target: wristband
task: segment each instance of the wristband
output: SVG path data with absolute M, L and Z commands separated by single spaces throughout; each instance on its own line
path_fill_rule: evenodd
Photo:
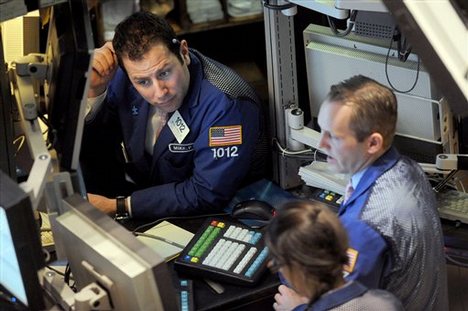
M 123 221 L 129 218 L 129 214 L 126 208 L 126 198 L 122 196 L 117 196 L 116 199 L 116 213 L 114 219 L 118 221 Z

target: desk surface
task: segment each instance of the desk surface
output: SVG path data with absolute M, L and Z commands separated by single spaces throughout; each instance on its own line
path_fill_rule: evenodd
M 267 272 L 258 284 L 252 287 L 246 287 L 221 283 L 224 289 L 224 293 L 220 294 L 215 293 L 202 279 L 195 279 L 191 277 L 194 281 L 194 293 L 195 303 L 197 310 L 260 310 L 271 309 L 274 301 L 273 297 L 276 293 L 280 283 L 276 275 Z M 442 220 L 446 249 L 451 255 L 468 262 L 468 225 L 450 221 Z M 169 221 L 185 229 L 195 233 L 204 222 L 204 218 L 188 220 L 177 219 Z M 177 276 L 176 271 L 172 270 L 176 278 Z M 232 220 L 232 218 L 227 219 Z
M 276 294 L 279 283 L 278 277 L 267 272 L 265 276 L 256 286 L 248 287 L 226 284 L 228 283 L 219 283 L 224 287 L 224 291 L 221 295 L 216 293 L 202 280 L 198 279 L 194 279 L 194 289 L 195 305 L 197 310 L 253 310 L 257 311 L 260 310 L 271 309 L 274 301 L 273 296 Z
M 202 279 L 189 276 L 180 275 L 181 278 L 190 278 L 194 281 L 193 287 L 196 310 L 260 310 L 271 309 L 274 301 L 273 297 L 276 293 L 280 283 L 277 275 L 267 271 L 258 283 L 253 286 L 244 286 L 234 285 L 218 282 L 225 289 L 221 295 L 217 293 Z M 201 217 L 192 219 L 173 219 L 168 221 L 191 232 L 196 233 L 207 217 Z M 173 269 L 173 262 L 168 262 L 175 279 L 179 277 L 178 273 Z M 231 221 L 234 220 L 227 216 L 217 216 L 216 218 L 225 219 Z M 128 223 L 128 228 L 136 227 L 134 223 Z
M 194 281 L 194 291 L 195 305 L 197 310 L 262 310 L 266 308 L 271 309 L 274 301 L 272 297 L 276 294 L 279 281 L 277 276 L 267 271 L 262 279 L 255 286 L 245 286 L 233 285 L 226 283 L 220 283 L 225 291 L 221 294 L 215 293 L 207 284 L 204 280 L 191 277 Z M 185 229 L 195 233 L 205 221 L 205 217 L 191 220 L 174 220 L 173 223 Z M 231 221 L 234 219 L 227 217 L 218 217 L 217 218 L 226 219 Z

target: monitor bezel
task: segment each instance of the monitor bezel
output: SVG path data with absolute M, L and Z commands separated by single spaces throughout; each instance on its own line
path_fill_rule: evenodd
M 137 238 L 128 230 L 75 193 L 63 200 L 66 212 L 57 217 L 57 233 L 63 242 L 67 258 L 78 290 L 82 289 L 94 282 L 100 285 L 108 292 L 114 310 L 120 310 L 144 308 L 168 310 L 177 310 L 174 280 L 164 259 Z M 123 260 L 117 259 L 117 252 L 112 254 L 104 253 L 110 249 L 117 249 L 125 253 L 127 259 L 126 266 L 137 266 L 140 271 L 136 274 L 135 270 L 125 272 L 121 264 Z M 113 285 L 109 288 L 99 280 L 94 272 L 111 280 Z M 94 268 L 92 274 L 83 264 L 84 260 Z M 128 261 L 135 261 L 134 265 Z
M 20 188 L 18 184 L 5 174 L 4 172 L 0 171 L 0 208 L 4 211 L 10 230 L 11 237 L 13 242 L 22 279 L 26 295 L 27 301 L 21 301 L 22 304 L 27 306 L 29 310 L 43 310 L 45 307 L 44 293 L 39 280 L 39 274 L 45 265 L 45 259 L 42 250 L 38 225 L 35 219 L 31 203 L 28 195 Z M 0 283 L 5 288 L 9 291 L 12 290 L 11 285 Z M 18 294 L 11 292 L 13 296 Z

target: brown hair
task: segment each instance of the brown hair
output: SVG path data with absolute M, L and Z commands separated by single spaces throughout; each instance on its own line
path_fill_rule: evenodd
M 285 204 L 278 209 L 277 214 L 268 225 L 266 232 L 266 243 L 269 249 L 272 260 L 280 266 L 284 266 L 291 271 L 291 277 L 300 281 L 309 292 L 308 297 L 313 301 L 326 292 L 336 287 L 338 283 L 342 281 L 343 265 L 347 264 L 348 260 L 347 254 L 348 240 L 346 232 L 336 215 L 321 203 L 310 201 L 294 201 Z
M 122 62 L 122 56 L 127 56 L 131 61 L 139 60 L 156 44 L 163 43 L 171 52 L 176 55 L 181 63 L 184 63 L 180 51 L 180 42 L 176 39 L 176 35 L 173 29 L 164 18 L 147 11 L 138 11 L 129 16 L 118 24 L 115 29 L 115 34 L 112 43 L 120 65 Z
M 350 122 L 350 129 L 354 132 L 357 139 L 360 142 L 373 133 L 378 132 L 384 137 L 384 148 L 387 149 L 392 144 L 396 128 L 397 116 L 397 102 L 395 94 L 387 87 L 370 78 L 360 75 L 356 75 L 335 85 L 332 85 L 327 97 L 328 102 L 338 103 L 352 107 L 353 111 Z

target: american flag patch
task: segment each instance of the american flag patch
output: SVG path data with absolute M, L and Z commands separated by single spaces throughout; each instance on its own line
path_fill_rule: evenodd
M 209 146 L 211 147 L 231 145 L 238 145 L 242 144 L 242 125 L 235 125 L 233 126 L 210 127 L 209 132 Z
M 344 265 L 343 269 L 345 272 L 352 273 L 354 270 L 355 265 L 359 254 L 357 250 L 350 248 L 348 248 L 347 251 L 348 260 L 348 264 L 346 265 Z

